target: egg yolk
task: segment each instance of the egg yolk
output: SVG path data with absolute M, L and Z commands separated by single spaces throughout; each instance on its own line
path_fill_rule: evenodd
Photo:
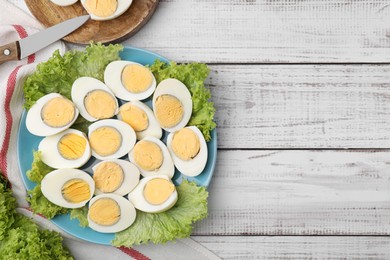
M 107 17 L 113 15 L 117 9 L 118 4 L 118 0 L 86 0 L 85 2 L 85 6 L 89 13 L 93 14 L 100 17 Z
M 41 114 L 42 119 L 45 124 L 51 127 L 62 127 L 68 125 L 74 119 L 76 112 L 74 104 L 69 100 L 62 97 L 56 97 L 47 102 L 43 107 Z
M 149 171 L 153 171 L 161 167 L 163 160 L 163 155 L 161 149 L 158 145 L 153 142 L 144 140 L 140 140 L 135 146 L 133 152 L 134 159 L 137 164 L 143 169 Z
M 156 178 L 147 182 L 144 189 L 143 193 L 145 198 L 147 202 L 153 205 L 159 205 L 165 202 L 173 192 L 174 192 L 175 188 L 174 184 L 169 181 L 165 179 L 160 178 Z
M 121 214 L 121 212 L 120 207 L 116 201 L 110 198 L 102 198 L 97 200 L 90 206 L 89 211 L 89 218 L 94 222 L 97 224 L 104 226 L 110 226 L 118 222 L 120 218 Z
M 96 90 L 89 92 L 86 96 L 84 100 L 84 104 L 87 111 L 91 116 L 97 119 L 104 119 L 113 117 L 117 108 L 117 106 L 115 98 L 104 90 Z
M 85 138 L 79 135 L 72 133 L 63 136 L 58 143 L 57 148 L 62 157 L 69 160 L 75 160 L 81 158 L 85 151 L 87 142 Z
M 119 111 L 119 115 L 120 115 L 122 120 L 128 124 L 137 132 L 143 131 L 148 127 L 149 123 L 147 115 L 144 110 L 143 110 L 136 106 L 129 103 L 127 103 L 121 107 Z
M 119 164 L 112 162 L 104 162 L 106 163 L 101 163 L 96 169 L 94 172 L 93 177 L 95 184 L 96 188 L 105 193 L 108 193 L 113 192 L 119 188 L 123 182 L 124 176 L 123 170 Z
M 181 159 L 186 161 L 190 160 L 196 156 L 199 152 L 200 148 L 200 143 L 199 138 L 195 133 L 195 132 L 188 128 L 184 128 L 174 133 L 172 140 L 172 144 L 171 142 L 173 152 Z
M 109 127 L 100 127 L 94 131 L 90 134 L 89 139 L 92 149 L 98 154 L 102 156 L 108 156 L 113 154 L 117 151 L 118 151 L 122 142 L 122 137 L 120 133 L 115 128 Z
M 179 99 L 171 95 L 160 95 L 162 96 L 158 96 L 155 102 L 155 109 L 156 117 L 162 127 L 167 128 L 173 127 L 177 125 L 182 119 L 184 114 L 184 111 L 183 106 Z
M 79 203 L 87 200 L 90 198 L 91 192 L 89 186 L 87 182 L 81 179 L 72 179 L 65 183 L 62 188 L 62 194 L 66 201 L 70 202 L 71 203 Z
M 136 64 L 126 65 L 122 72 L 122 83 L 126 89 L 130 92 L 135 93 L 139 93 L 143 92 L 149 88 L 151 86 L 153 79 L 151 72 L 145 67 Z

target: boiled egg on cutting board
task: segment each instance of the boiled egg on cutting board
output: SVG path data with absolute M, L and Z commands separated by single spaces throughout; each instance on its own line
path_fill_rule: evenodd
M 123 100 L 129 101 L 136 100 L 143 100 L 147 98 L 152 95 L 156 87 L 156 81 L 151 71 L 146 67 L 140 64 L 134 62 L 126 61 L 114 61 L 107 65 L 104 74 L 104 82 L 112 91 L 117 97 Z
M 137 101 L 130 101 L 120 107 L 118 115 L 117 114 L 118 119 L 123 121 L 130 125 L 134 129 L 136 133 L 137 139 L 140 140 L 147 136 L 153 136 L 160 139 L 162 135 L 162 130 L 154 116 L 153 112 L 148 106 L 141 102 Z
M 109 88 L 102 82 L 94 78 L 90 77 L 81 77 L 74 81 L 72 86 L 71 93 L 72 100 L 77 107 L 81 115 L 88 121 L 93 122 L 102 119 L 107 119 L 112 117 L 118 113 L 118 102 L 116 98 Z
M 87 11 L 90 15 L 92 20 L 101 20 L 99 21 L 109 20 L 113 19 L 121 15 L 129 8 L 132 3 L 132 0 L 80 0 L 82 5 Z
M 39 136 L 48 136 L 56 134 L 67 129 L 74 123 L 78 116 L 79 112 L 74 103 L 63 96 L 59 94 L 55 93 L 51 93 L 44 96 L 37 100 L 35 104 L 31 107 L 27 113 L 26 120 L 26 126 L 30 133 Z
M 72 5 L 78 1 L 79 0 L 49 0 L 52 2 L 57 5 L 62 6 L 67 6 Z
M 164 175 L 159 175 L 157 176 L 151 176 L 143 178 L 135 189 L 128 195 L 128 199 L 132 202 L 136 209 L 146 212 L 153 213 L 157 213 L 165 211 L 173 207 L 177 200 L 178 196 L 176 189 L 174 185 L 168 177 Z
M 127 228 L 132 225 L 135 220 L 136 216 L 136 211 L 132 203 L 128 200 L 121 196 L 114 194 L 103 194 L 96 196 L 89 202 L 88 219 L 89 227 L 94 230 L 103 233 L 112 233 L 119 232 Z
M 90 159 L 91 155 L 91 150 L 90 145 L 87 138 L 83 132 L 73 129 L 68 129 L 64 131 L 55 135 L 49 136 L 44 138 L 40 143 L 38 149 L 41 153 L 41 157 L 43 162 L 49 166 L 53 168 L 78 168 L 82 166 Z
M 167 146 L 176 167 L 182 174 L 193 177 L 199 175 L 203 170 L 207 162 L 208 153 L 207 146 L 206 142 L 203 135 L 199 129 L 195 126 L 189 126 L 182 129 L 176 132 L 169 134 L 167 138 Z
M 96 158 L 102 160 L 112 159 L 116 159 L 121 157 L 125 155 L 133 148 L 136 141 L 136 135 L 134 130 L 127 124 L 119 120 L 115 119 L 104 119 L 96 122 L 90 125 L 88 129 L 88 137 L 92 150 L 92 155 Z
M 66 208 L 78 208 L 82 207 L 92 198 L 95 188 L 95 184 L 91 176 L 85 172 L 77 169 L 59 169 L 53 171 L 49 173 L 42 179 L 41 186 L 41 190 L 44 196 L 51 202 L 59 206 Z
M 101 162 L 97 164 L 92 168 L 93 174 L 93 178 L 95 182 L 95 196 L 103 193 L 114 193 L 123 196 L 127 194 L 135 188 L 139 182 L 140 176 L 140 172 L 138 168 L 133 164 L 125 160 L 115 159 L 113 160 L 106 160 Z
M 186 126 L 189 121 L 191 117 L 192 111 L 192 100 L 191 95 L 187 87 L 179 80 L 170 78 L 171 79 L 166 79 L 160 82 L 155 91 L 153 97 L 153 109 L 155 116 L 161 127 L 165 130 L 169 132 L 174 132 Z
M 172 178 L 174 174 L 174 165 L 171 157 L 167 148 L 164 143 L 160 140 L 152 136 L 148 136 L 143 139 L 135 144 L 134 148 L 129 152 L 129 160 L 139 168 L 142 176 L 147 177 L 147 176 L 164 175 L 169 176 L 167 177 Z

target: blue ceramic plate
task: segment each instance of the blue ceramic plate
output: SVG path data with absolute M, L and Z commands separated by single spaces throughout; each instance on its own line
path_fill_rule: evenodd
M 19 131 L 18 134 L 18 160 L 22 178 L 27 190 L 31 190 L 37 185 L 26 177 L 26 173 L 31 167 L 33 159 L 32 151 L 38 149 L 38 145 L 42 138 L 31 134 L 26 127 L 26 112 L 24 111 L 21 118 Z M 83 240 L 99 244 L 110 245 L 111 240 L 114 238 L 114 233 L 109 233 L 105 234 L 94 231 L 88 227 L 80 227 L 78 220 L 70 220 L 69 214 L 55 216 L 51 221 L 59 227 L 68 233 Z M 182 178 L 186 178 L 203 186 L 208 186 L 212 177 L 216 161 L 217 149 L 217 139 L 216 132 L 214 129 L 211 134 L 212 139 L 208 144 L 208 160 L 204 171 L 199 176 L 188 178 L 190 177 L 185 177 L 177 170 L 172 180 L 177 184 L 181 183 Z M 167 59 L 157 54 L 141 49 L 126 47 L 120 54 L 122 60 L 134 61 L 144 65 L 151 65 L 157 58 L 165 62 L 169 62 Z M 92 157 L 83 169 L 91 174 L 90 168 L 98 161 Z M 150 100 L 145 102 L 150 106 Z M 165 140 L 165 134 L 162 139 Z

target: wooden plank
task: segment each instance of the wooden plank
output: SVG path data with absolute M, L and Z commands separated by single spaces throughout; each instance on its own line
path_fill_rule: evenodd
M 201 61 L 211 63 L 226 63 L 237 62 L 244 63 L 321 62 L 390 62 L 390 54 L 388 50 L 390 46 L 389 31 L 390 8 L 387 0 L 370 1 L 366 0 L 357 1 L 345 0 L 313 0 L 297 1 L 285 0 L 273 1 L 261 0 L 257 1 L 195 0 L 182 1 L 178 0 L 163 0 L 149 23 L 132 38 L 124 42 L 129 45 L 149 49 L 178 62 L 193 61 Z
M 210 76 L 209 83 L 217 110 L 216 119 L 218 127 L 219 143 L 219 148 L 377 148 L 390 148 L 390 65 L 248 65 L 211 65 L 212 72 Z
M 390 259 L 390 237 L 314 237 L 310 236 L 290 237 L 217 237 L 213 236 L 207 237 L 196 237 L 191 237 L 224 259 L 318 259 Z
M 289 151 L 284 151 L 219 151 L 216 170 L 209 188 L 209 217 L 201 222 L 196 227 L 194 235 L 378 235 L 390 235 L 390 151 Z

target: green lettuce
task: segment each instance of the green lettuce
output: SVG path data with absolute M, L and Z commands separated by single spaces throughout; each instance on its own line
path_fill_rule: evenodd
M 40 214 L 49 219 L 50 219 L 57 215 L 58 214 L 64 214 L 68 212 L 68 209 L 59 206 L 54 204 L 47 199 L 42 193 L 40 184 L 39 184 L 32 190 L 28 191 L 29 197 L 28 195 L 27 200 L 30 204 L 30 207 L 35 214 Z
M 88 209 L 87 205 L 81 208 L 76 208 L 71 210 L 70 213 L 70 219 L 77 219 L 79 220 L 79 224 L 81 227 L 85 227 L 88 226 L 88 218 L 87 220 Z
M 158 213 L 154 214 L 137 211 L 137 216 L 135 222 L 127 229 L 116 234 L 114 240 L 112 241 L 112 245 L 117 246 L 123 246 L 130 247 L 138 244 L 151 242 L 154 243 L 162 243 L 179 238 L 189 237 L 192 231 L 192 224 L 197 221 L 207 217 L 207 201 L 208 193 L 204 187 L 198 187 L 195 183 L 184 180 L 177 188 L 178 196 L 178 200 L 174 207 L 167 211 L 162 213 Z
M 54 170 L 54 169 L 50 167 L 43 162 L 41 158 L 41 152 L 39 151 L 33 151 L 33 162 L 30 170 L 28 170 L 26 174 L 29 179 L 30 180 L 37 183 L 40 183 L 42 179 L 43 179 L 45 175 Z
M 214 129 L 217 126 L 213 120 L 215 112 L 214 104 L 210 101 L 211 95 L 210 91 L 205 87 L 204 82 L 209 73 L 209 69 L 206 64 L 199 63 L 181 64 L 179 65 L 173 62 L 167 64 L 158 60 L 151 66 L 151 70 L 155 77 L 157 82 L 158 83 L 167 78 L 176 78 L 186 85 L 191 94 L 193 103 L 193 109 L 191 118 L 188 124 L 189 125 L 197 126 L 202 132 L 207 142 L 211 139 L 210 131 Z
M 16 201 L 14 197 L 12 196 L 12 192 L 7 185 L 8 184 L 1 173 L 0 174 L 0 240 L 3 240 L 7 233 L 9 229 L 13 224 L 15 222 L 15 218 L 16 210 L 15 212 L 16 205 Z

